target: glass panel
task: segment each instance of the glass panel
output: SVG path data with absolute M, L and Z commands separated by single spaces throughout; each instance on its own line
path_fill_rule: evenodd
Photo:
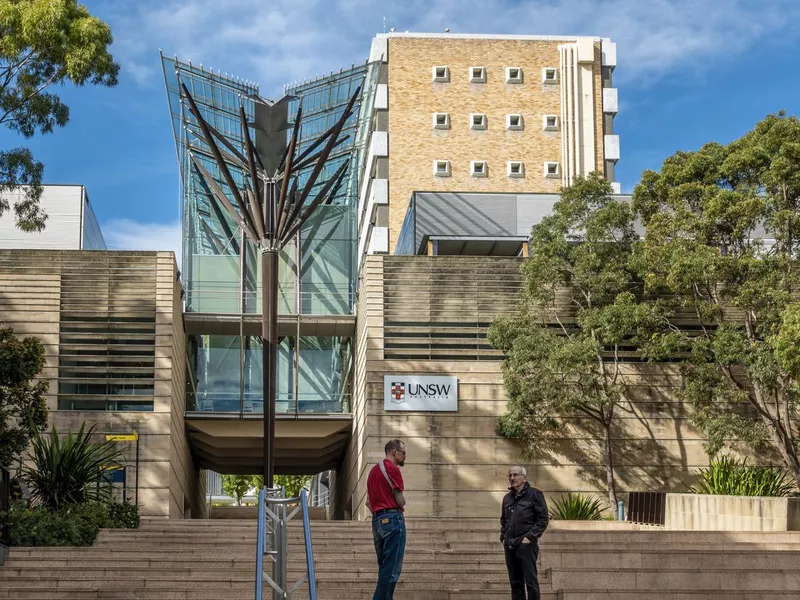
M 189 339 L 187 360 L 196 366 L 189 368 L 190 378 L 193 371 L 197 374 L 195 383 L 187 387 L 187 410 L 239 413 L 241 409 L 245 413 L 263 413 L 262 350 L 260 338 L 255 336 L 198 336 Z M 304 337 L 300 339 L 299 364 L 297 360 L 297 338 L 287 337 L 281 341 L 278 350 L 276 413 L 342 413 L 343 407 L 349 410 L 349 390 L 345 384 L 346 376 L 351 360 L 349 340 L 329 337 Z M 240 405 L 240 388 L 243 393 L 243 404 Z M 299 388 L 296 402 L 295 384 Z M 239 356 L 243 357 L 240 370 Z M 240 387 L 240 377 L 244 387 Z
M 324 337 L 302 337 L 300 347 L 298 413 L 337 413 L 342 412 L 341 391 L 342 370 L 341 355 L 341 345 L 338 338 Z
M 263 413 L 263 393 L 262 366 L 263 352 L 260 338 L 255 336 L 220 336 L 208 335 L 193 338 L 188 346 L 190 350 L 187 359 L 196 361 L 196 378 L 194 390 L 189 386 L 187 405 L 190 410 L 205 412 Z M 278 349 L 277 403 L 276 412 L 295 412 L 294 392 L 295 366 L 295 338 L 283 338 Z M 197 350 L 192 350 L 196 344 Z
M 197 395 L 195 406 L 195 410 L 202 411 L 225 412 L 240 412 L 241 405 L 240 398 L 240 345 L 238 336 L 227 336 L 205 335 L 200 337 L 197 352 L 197 363 L 196 367 L 197 379 L 196 385 Z
M 319 208 L 302 229 L 301 238 L 301 282 L 300 286 L 301 306 L 301 314 L 327 315 L 352 313 L 354 299 L 353 288 L 356 277 L 355 268 L 355 258 L 356 244 L 354 212 L 348 206 L 327 206 Z

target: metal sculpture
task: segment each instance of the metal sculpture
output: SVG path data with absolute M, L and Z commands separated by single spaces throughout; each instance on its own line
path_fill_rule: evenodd
M 315 186 L 332 151 L 350 136 L 339 137 L 352 113 L 361 88 L 357 88 L 338 121 L 301 152 L 297 153 L 302 117 L 302 97 L 299 102 L 291 138 L 275 171 L 270 174 L 255 150 L 243 104 L 239 112 L 245 150 L 245 155 L 204 119 L 196 103 L 185 84 L 181 82 L 181 93 L 197 123 L 200 132 L 195 132 L 208 147 L 233 198 L 233 202 L 190 149 L 190 159 L 215 199 L 261 251 L 262 269 L 262 329 L 264 416 L 264 481 L 267 488 L 273 487 L 274 472 L 275 420 L 278 336 L 277 325 L 278 293 L 278 253 L 295 235 L 318 207 L 330 204 L 345 180 L 349 161 L 344 161 L 334 174 L 315 191 Z M 245 179 L 243 191 L 238 188 L 227 163 L 237 166 L 250 177 Z M 298 172 L 312 167 L 310 174 L 300 187 Z M 223 145 L 227 151 L 221 150 L 217 142 Z M 313 190 L 316 194 L 308 201 Z

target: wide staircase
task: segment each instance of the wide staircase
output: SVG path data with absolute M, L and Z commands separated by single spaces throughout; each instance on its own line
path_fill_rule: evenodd
M 541 542 L 540 578 L 544 600 L 704 600 L 783 600 L 800 597 L 800 533 L 677 532 L 638 530 L 621 523 L 578 524 L 554 522 Z M 251 520 L 162 521 L 145 519 L 138 530 L 102 530 L 94 546 L 86 548 L 12 548 L 5 566 L 0 567 L 0 598 L 53 600 L 82 599 L 155 599 L 241 600 L 253 597 L 254 586 L 256 523 Z M 398 600 L 507 600 L 510 596 L 504 562 L 495 520 L 411 520 L 403 573 L 395 595 Z M 371 598 L 377 573 L 369 522 L 312 521 L 312 531 L 319 600 L 361 600 Z M 304 573 L 304 551 L 301 526 L 290 525 L 289 580 L 294 581 Z M 306 586 L 293 597 L 309 598 Z

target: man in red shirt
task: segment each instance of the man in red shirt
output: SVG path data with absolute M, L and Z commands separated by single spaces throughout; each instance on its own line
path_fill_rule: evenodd
M 371 469 L 367 482 L 367 506 L 372 514 L 373 539 L 379 568 L 378 579 L 373 600 L 392 600 L 395 587 L 401 573 L 406 541 L 406 528 L 403 514 L 405 502 L 403 494 L 404 486 L 403 478 L 399 467 L 404 466 L 406 455 L 405 443 L 394 438 L 385 444 L 385 458 Z

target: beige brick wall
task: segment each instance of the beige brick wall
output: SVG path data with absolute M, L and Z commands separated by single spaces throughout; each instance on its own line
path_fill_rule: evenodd
M 558 41 L 398 37 L 389 39 L 388 65 L 389 114 L 390 252 L 394 249 L 412 191 L 556 192 L 560 187 L 561 179 L 548 179 L 543 176 L 543 162 L 561 160 L 561 132 L 543 132 L 542 119 L 545 114 L 561 115 L 559 85 L 542 85 L 541 68 L 559 66 Z M 598 168 L 602 168 L 601 54 L 598 41 L 595 54 L 596 146 Z M 507 160 L 523 160 L 527 177 L 519 179 L 506 177 Z M 434 65 L 447 65 L 450 69 L 450 83 L 433 83 L 431 70 Z M 433 160 L 451 160 L 452 177 L 433 177 Z M 448 131 L 432 129 L 433 112 L 450 113 L 451 127 Z M 488 178 L 470 177 L 471 160 L 488 160 Z M 506 114 L 523 114 L 524 131 L 505 131 Z M 506 84 L 505 68 L 509 66 L 522 67 L 524 84 Z M 488 128 L 482 131 L 470 130 L 469 113 L 486 113 Z M 469 83 L 469 66 L 484 66 L 487 72 L 487 83 Z
M 88 427 L 96 423 L 98 434 L 139 432 L 140 437 L 139 501 L 141 514 L 145 516 L 183 518 L 185 498 L 202 512 L 202 490 L 197 491 L 196 474 L 185 434 L 184 413 L 185 352 L 180 294 L 174 255 L 168 252 L 126 252 L 1 250 L 0 255 L 0 326 L 12 327 L 18 335 L 37 335 L 45 345 L 46 364 L 41 376 L 49 382 L 48 403 L 50 423 L 61 432 L 76 431 L 85 422 Z M 58 392 L 61 311 L 66 302 L 73 314 L 107 318 L 113 323 L 115 316 L 131 316 L 155 320 L 155 335 L 149 339 L 155 353 L 153 411 L 130 412 L 80 411 L 58 410 Z M 119 442 L 126 455 L 129 495 L 132 501 L 135 483 L 135 442 Z M 121 322 L 118 334 L 111 329 L 109 336 L 125 338 L 127 325 Z M 89 332 L 88 336 L 103 337 Z
M 588 420 L 578 417 L 567 419 L 567 430 L 552 452 L 529 461 L 521 459 L 518 443 L 496 435 L 496 426 L 507 405 L 500 360 L 490 360 L 478 348 L 471 352 L 482 359 L 458 360 L 442 358 L 453 349 L 435 349 L 438 342 L 452 347 L 459 339 L 429 339 L 430 349 L 420 346 L 425 336 L 397 338 L 391 332 L 401 321 L 405 327 L 438 328 L 444 338 L 448 329 L 460 333 L 455 324 L 488 323 L 496 312 L 514 306 L 509 296 L 494 293 L 498 285 L 489 275 L 508 265 L 516 269 L 519 259 L 496 258 L 368 256 L 360 289 L 357 335 L 357 387 L 353 405 L 357 419 L 348 454 L 336 482 L 337 494 L 344 494 L 340 501 L 352 508 L 354 519 L 366 519 L 366 480 L 369 470 L 383 455 L 384 442 L 396 437 L 404 439 L 409 454 L 403 472 L 407 487 L 408 517 L 496 517 L 506 486 L 506 467 L 521 461 L 528 469 L 530 481 L 550 496 L 569 490 L 596 494 L 605 501 L 605 474 L 601 448 L 602 433 Z M 674 394 L 681 384 L 678 364 L 655 365 L 632 363 L 623 368 L 623 378 L 630 383 L 635 400 L 630 410 L 620 410 L 613 431 L 618 491 L 684 490 L 696 469 L 709 463 L 703 447 L 705 439 L 691 421 L 691 408 Z M 458 413 L 386 412 L 383 407 L 383 376 L 394 374 L 456 375 L 460 384 Z M 508 285 L 522 286 L 522 277 L 508 276 Z M 418 344 L 397 350 L 397 342 Z M 401 358 L 399 353 L 416 354 L 414 358 Z

